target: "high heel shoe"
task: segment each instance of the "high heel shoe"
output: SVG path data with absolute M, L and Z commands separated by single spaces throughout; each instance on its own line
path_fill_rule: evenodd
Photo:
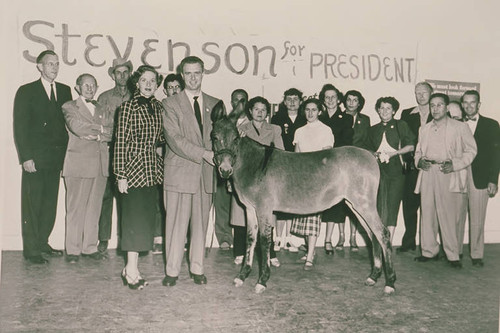
M 358 252 L 359 250 L 359 248 L 356 242 L 356 238 L 351 236 L 350 241 L 350 248 L 352 252 Z
M 139 275 L 134 279 L 129 275 L 127 274 L 126 269 L 127 268 L 124 268 L 121 274 L 122 281 L 124 286 L 128 286 L 130 289 L 135 290 L 141 290 L 145 287 L 144 286 L 148 284 L 146 280 L 145 280 Z M 129 282 L 129 278 L 131 281 L 133 282 Z
M 334 253 L 333 247 L 331 242 L 325 242 L 324 249 L 325 249 L 325 253 L 328 255 L 333 255 Z
M 340 251 L 343 250 L 344 246 L 345 240 L 344 234 L 340 234 L 339 239 L 335 247 L 335 249 Z

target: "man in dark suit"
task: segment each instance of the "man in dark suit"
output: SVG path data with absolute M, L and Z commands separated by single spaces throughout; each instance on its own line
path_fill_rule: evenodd
M 210 134 L 212 129 L 211 112 L 219 100 L 202 92 L 201 87 L 204 69 L 203 61 L 197 57 L 190 56 L 183 59 L 180 65 L 181 73 L 185 83 L 185 90 L 180 93 L 167 98 L 162 101 L 165 110 L 163 118 L 166 139 L 167 143 L 164 167 L 164 196 L 166 212 L 165 246 L 166 266 L 166 276 L 163 281 L 164 286 L 175 286 L 179 274 L 184 254 L 184 244 L 189 224 L 190 230 L 189 266 L 191 276 L 196 284 L 207 284 L 203 266 L 205 247 L 205 242 L 212 196 L 214 189 L 214 167 L 212 145 Z
M 406 171 L 404 192 L 403 199 L 403 213 L 405 225 L 405 233 L 403 237 L 401 247 L 397 249 L 397 252 L 405 252 L 416 249 L 417 213 L 420 206 L 420 195 L 414 193 L 418 175 L 418 171 L 415 167 L 414 162 L 413 153 L 409 153 L 404 156 L 404 160 L 407 166 Z M 420 127 L 431 121 L 432 117 L 429 107 L 429 102 L 433 89 L 427 82 L 419 82 L 415 87 L 415 97 L 418 105 L 414 107 L 403 110 L 400 119 L 406 122 L 417 139 L 418 140 L 419 131 Z
M 477 146 L 477 155 L 468 170 L 468 206 L 469 219 L 470 255 L 474 266 L 479 267 L 483 267 L 484 237 L 484 228 L 488 198 L 495 196 L 498 190 L 498 179 L 500 164 L 500 131 L 498 122 L 492 119 L 483 116 L 479 114 L 480 102 L 480 96 L 478 92 L 474 90 L 470 90 L 465 92 L 461 98 L 461 102 L 465 115 L 465 121 L 473 133 Z M 458 231 L 458 238 L 460 250 L 462 248 L 464 235 L 464 227 L 465 221 L 461 221 Z
M 70 87 L 54 81 L 58 74 L 59 68 L 58 56 L 52 50 L 45 50 L 37 58 L 37 67 L 41 74 L 40 79 L 22 86 L 17 91 L 14 102 L 14 138 L 18 152 L 19 160 L 22 165 L 22 201 L 21 205 L 23 246 L 23 254 L 26 259 L 33 263 L 41 264 L 49 262 L 41 253 L 51 256 L 62 256 L 62 250 L 55 250 L 47 243 L 55 222 L 60 175 L 65 155 L 68 139 L 65 123 L 61 107 L 64 103 L 72 99 Z

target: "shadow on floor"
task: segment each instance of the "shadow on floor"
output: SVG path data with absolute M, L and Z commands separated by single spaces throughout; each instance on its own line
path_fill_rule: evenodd
M 454 332 L 498 332 L 500 278 L 500 244 L 488 244 L 485 248 L 485 266 L 481 268 L 472 267 L 470 259 L 464 257 L 462 270 L 452 269 L 443 261 L 419 263 L 413 261 L 414 253 L 394 254 L 394 265 L 397 274 L 396 293 L 388 297 L 383 295 L 383 277 L 374 288 L 363 284 L 370 271 L 370 263 L 367 250 L 362 247 L 358 253 L 352 253 L 347 249 L 335 252 L 333 257 L 325 255 L 322 248 L 318 248 L 314 270 L 306 272 L 297 261 L 298 255 L 282 251 L 278 255 L 282 265 L 278 268 L 273 268 L 267 290 L 261 295 L 254 294 L 254 286 L 257 279 L 257 266 L 241 288 L 235 288 L 232 282 L 239 269 L 233 262 L 231 252 L 214 249 L 208 253 L 205 264 L 208 285 L 196 286 L 188 276 L 187 264 L 183 265 L 176 287 L 163 287 L 164 265 L 160 255 L 148 255 L 140 258 L 140 270 L 150 283 L 143 291 L 133 291 L 123 286 L 120 277 L 124 259 L 111 251 L 109 260 L 99 262 L 82 257 L 77 264 L 70 265 L 62 258 L 53 258 L 48 265 L 31 265 L 23 259 L 21 252 L 4 251 L 2 257 L 2 274 L 0 290 L 0 332 Z

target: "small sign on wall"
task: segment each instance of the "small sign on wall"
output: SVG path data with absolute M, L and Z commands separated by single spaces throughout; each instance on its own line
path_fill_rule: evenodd
M 480 83 L 462 82 L 453 81 L 437 80 L 424 80 L 428 83 L 433 87 L 434 93 L 443 93 L 449 96 L 451 101 L 459 101 L 464 92 L 468 90 L 475 90 L 480 92 Z

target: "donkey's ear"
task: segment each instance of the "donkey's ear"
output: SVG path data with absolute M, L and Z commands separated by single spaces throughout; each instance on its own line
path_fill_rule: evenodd
M 236 123 L 239 118 L 245 113 L 246 105 L 246 100 L 242 99 L 237 103 L 237 104 L 235 109 L 229 114 L 229 119 L 235 123 Z
M 213 107 L 211 114 L 211 119 L 213 123 L 218 122 L 216 121 L 223 119 L 225 116 L 226 118 L 226 113 L 224 104 L 222 100 L 218 100 L 220 101 Z

